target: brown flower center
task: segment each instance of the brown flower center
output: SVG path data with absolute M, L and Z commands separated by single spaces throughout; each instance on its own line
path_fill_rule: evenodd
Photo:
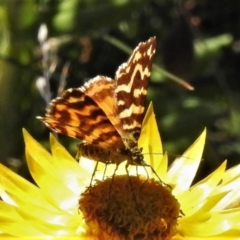
M 97 236 L 100 240 L 111 239 L 117 240 L 122 239 L 136 240 L 155 239 L 170 239 L 173 234 L 174 234 L 180 209 L 180 205 L 171 193 L 171 190 L 169 186 L 163 186 L 163 184 L 153 179 L 146 179 L 135 176 L 122 175 L 122 176 L 117 175 L 113 178 L 109 178 L 103 181 L 98 181 L 95 185 L 88 188 L 81 196 L 79 203 L 79 208 L 83 213 L 87 224 L 92 235 Z

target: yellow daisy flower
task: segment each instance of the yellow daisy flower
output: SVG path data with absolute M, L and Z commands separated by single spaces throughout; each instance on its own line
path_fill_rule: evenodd
M 51 154 L 47 151 L 24 130 L 24 137 L 26 148 L 26 158 L 29 169 L 36 185 L 30 183 L 4 166 L 0 165 L 0 231 L 0 237 L 7 238 L 13 237 L 38 238 L 49 238 L 64 237 L 71 239 L 149 239 L 239 239 L 240 233 L 240 209 L 239 205 L 240 189 L 240 165 L 225 171 L 226 160 L 220 167 L 207 177 L 193 186 L 191 186 L 194 177 L 200 163 L 205 139 L 206 130 L 200 136 L 181 157 L 177 158 L 168 169 L 167 155 L 145 154 L 145 159 L 156 171 L 161 180 L 146 167 L 131 168 L 127 176 L 124 164 L 120 165 L 116 175 L 112 179 L 112 174 L 116 166 L 108 166 L 103 180 L 103 171 L 97 171 L 94 176 L 95 181 L 89 186 L 95 161 L 82 158 L 79 165 L 51 134 L 50 138 Z M 144 147 L 142 152 L 151 153 L 162 153 L 162 147 L 151 105 L 145 116 L 139 145 Z M 99 163 L 99 169 L 105 170 L 105 166 Z

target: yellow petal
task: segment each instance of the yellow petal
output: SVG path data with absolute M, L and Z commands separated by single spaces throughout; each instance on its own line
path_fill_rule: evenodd
M 77 162 L 57 140 L 51 133 L 50 135 L 50 139 L 51 151 L 54 163 L 54 164 L 58 169 L 59 174 L 62 176 L 62 180 L 64 184 L 64 185 L 68 186 L 71 190 L 77 194 L 78 194 L 84 190 L 86 185 L 86 178 L 88 179 L 89 175 L 86 176 L 86 170 L 77 163 Z
M 211 196 L 219 195 L 220 194 L 224 194 L 224 195 L 216 204 L 213 209 L 213 211 L 219 211 L 223 209 L 239 207 L 239 199 L 240 185 L 240 181 L 238 180 L 239 181 L 235 181 L 235 184 L 231 184 L 232 188 L 230 189 L 229 187 L 221 189 L 220 187 L 218 190 L 219 191 L 214 191 Z
M 168 155 L 165 153 L 162 158 L 160 163 L 157 169 L 156 170 L 157 173 L 163 182 L 167 183 L 167 176 L 168 160 Z
M 48 200 L 54 205 L 59 208 L 67 210 L 68 209 L 70 210 L 73 204 L 77 205 L 78 201 L 78 195 L 65 186 L 62 181 L 62 173 L 59 169 L 58 165 L 53 159 L 51 155 L 36 141 L 24 130 L 24 138 L 26 146 L 26 158 L 30 172 L 33 178 L 40 188 L 45 190 L 43 193 Z M 61 186 L 61 188 L 58 187 Z
M 19 214 L 15 206 L 9 205 L 8 203 L 1 201 L 0 202 L 0 210 L 1 208 L 0 215 L 0 222 L 2 223 L 4 221 L 14 220 L 17 221 L 23 220 L 23 219 Z M 1 223 L 0 225 L 0 231 L 1 229 Z
M 26 237 L 30 238 L 30 237 L 35 239 L 35 237 L 49 237 L 51 236 L 46 234 L 42 231 L 43 229 L 43 227 L 35 223 L 36 226 L 33 226 L 33 223 L 30 221 L 22 220 L 21 222 L 17 222 L 13 221 L 11 222 L 5 221 L 1 222 L 1 230 L 5 233 L 9 234 L 12 236 L 18 237 L 22 237 L 26 238 Z M 27 229 L 26 231 L 26 227 L 27 225 Z
M 172 184 L 175 186 L 174 190 L 174 194 L 177 195 L 181 192 L 187 190 L 191 184 L 195 176 L 201 160 L 205 141 L 206 135 L 206 129 L 204 129 L 204 130 L 199 137 L 188 149 L 181 157 L 174 161 L 169 170 L 167 174 L 168 178 L 167 182 Z
M 235 229 L 238 234 L 234 237 L 239 237 L 240 230 L 239 226 L 239 222 L 240 218 L 239 211 L 240 209 L 233 209 L 235 210 L 231 210 L 222 212 L 217 212 L 211 213 L 211 217 L 202 221 L 195 221 L 197 222 L 189 221 L 190 222 L 180 220 L 178 228 L 181 229 L 183 235 L 199 237 L 206 237 L 215 236 L 217 240 L 218 239 L 218 235 L 225 234 L 226 234 L 226 231 L 234 230 Z
M 235 179 L 239 179 L 240 175 L 240 164 L 237 165 L 231 168 L 226 171 L 225 172 L 222 178 L 222 182 L 221 185 L 225 185 L 230 182 L 234 181 Z
M 152 103 L 150 103 L 146 113 L 143 121 L 143 125 L 141 130 L 141 134 L 139 140 L 139 146 L 142 147 L 143 145 L 143 152 L 146 153 L 152 153 L 150 154 L 146 154 L 146 160 L 149 155 L 151 156 L 157 155 L 153 153 L 158 153 L 158 154 L 163 152 L 162 145 L 156 121 Z M 155 163 L 154 159 L 150 159 L 150 164 Z
M 192 215 L 204 205 L 207 199 L 207 198 L 220 181 L 223 173 L 224 173 L 226 166 L 226 162 L 223 162 L 223 164 L 211 174 L 201 181 L 195 185 L 193 186 L 188 190 L 179 194 L 177 198 L 181 203 L 181 207 L 184 213 L 188 215 Z
M 163 155 L 162 154 L 163 152 L 161 139 L 159 134 L 158 127 L 156 121 L 152 103 L 150 103 L 147 111 L 144 118 L 140 137 L 138 142 L 138 146 L 143 147 L 144 158 L 147 164 L 150 164 L 154 169 L 158 169 L 159 170 L 158 174 L 162 175 L 166 173 L 167 167 L 166 158 L 165 156 L 165 161 L 162 162 Z
M 10 194 L 10 199 L 12 199 L 16 206 L 18 204 L 17 203 L 16 199 L 21 198 L 25 201 L 32 204 L 36 206 L 41 206 L 43 201 L 45 201 L 44 197 L 37 187 L 18 175 L 1 164 L 0 165 L 0 185 L 9 196 Z

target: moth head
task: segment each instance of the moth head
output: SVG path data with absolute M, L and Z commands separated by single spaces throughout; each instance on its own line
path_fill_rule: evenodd
M 131 160 L 129 162 L 130 165 L 141 166 L 145 166 L 146 164 L 144 160 L 144 158 L 142 152 L 142 148 L 135 147 L 132 151 Z

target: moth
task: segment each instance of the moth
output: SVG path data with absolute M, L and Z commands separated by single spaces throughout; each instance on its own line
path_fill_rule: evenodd
M 77 159 L 81 156 L 100 162 L 107 164 L 116 164 L 117 168 L 122 161 L 126 161 L 126 170 L 129 165 L 142 166 L 148 166 L 144 160 L 142 148 L 138 147 L 138 140 L 140 135 L 145 109 L 145 100 L 153 62 L 153 58 L 156 50 L 156 40 L 153 36 L 148 41 L 140 43 L 134 50 L 127 62 L 122 64 L 116 72 L 114 79 L 100 75 L 86 82 L 82 87 L 69 89 L 63 92 L 61 96 L 51 101 L 45 117 L 37 117 L 49 128 L 59 133 L 75 138 L 84 140 L 78 146 L 78 150 Z

